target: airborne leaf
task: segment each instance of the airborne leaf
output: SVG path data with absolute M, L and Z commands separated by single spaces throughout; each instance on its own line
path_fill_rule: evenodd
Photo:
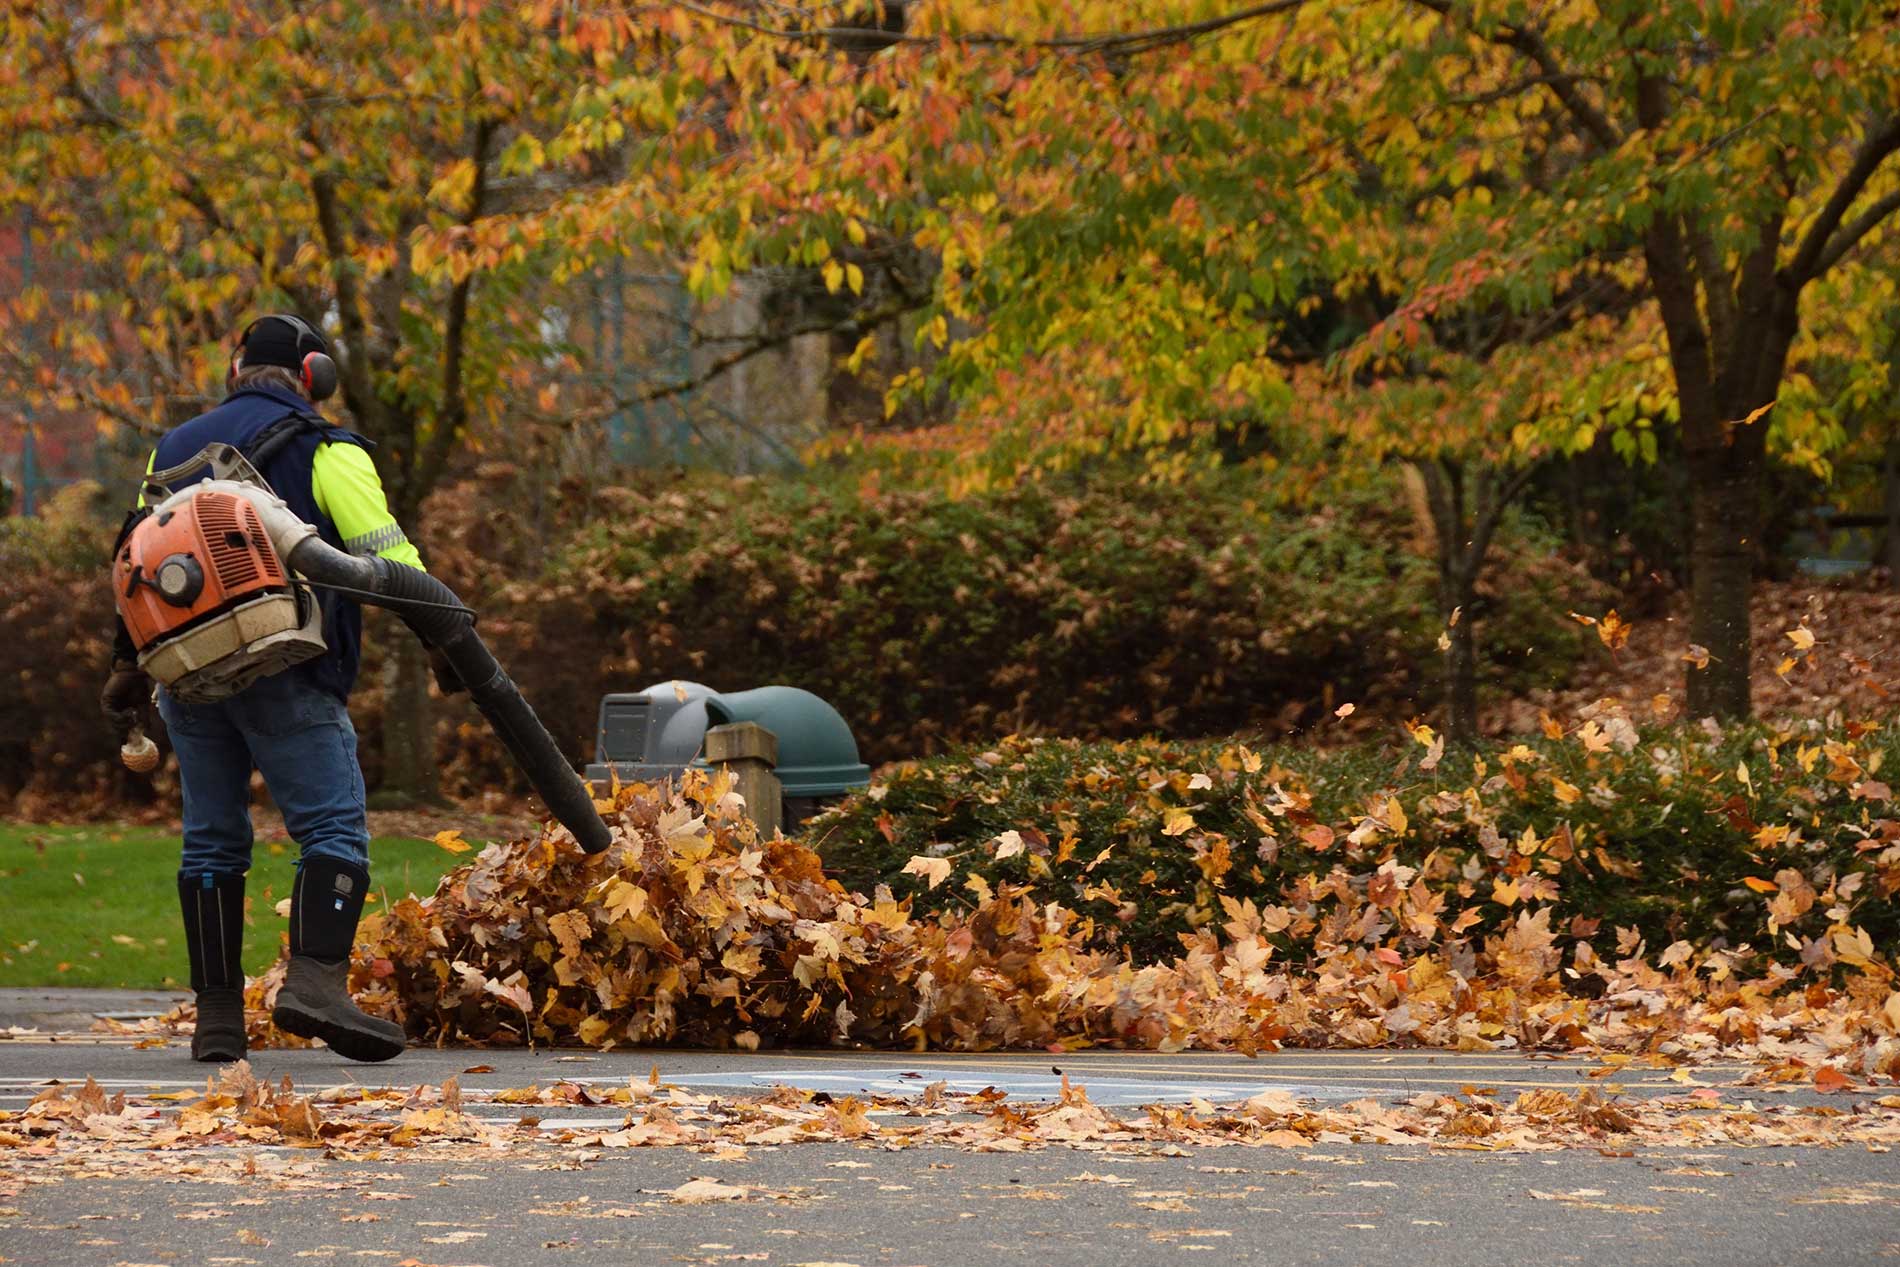
M 948 877 L 952 870 L 952 863 L 948 858 L 917 855 L 912 857 L 903 869 L 903 873 L 922 877 L 927 879 L 929 889 L 934 889 Z

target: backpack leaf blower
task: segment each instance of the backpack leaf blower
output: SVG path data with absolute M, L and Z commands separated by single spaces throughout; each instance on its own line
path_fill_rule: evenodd
M 394 611 L 424 643 L 443 652 L 482 714 L 553 814 L 589 854 L 605 851 L 612 837 L 586 788 L 521 694 L 475 631 L 474 615 L 445 584 L 427 573 L 378 556 L 358 557 L 334 548 L 283 503 L 237 448 L 215 443 L 180 465 L 145 477 L 150 513 L 133 527 L 114 553 L 114 600 L 138 653 L 138 667 L 182 702 L 208 702 L 230 697 L 256 680 L 323 653 L 322 614 L 308 587 L 329 589 Z M 203 473 L 210 477 L 173 492 L 171 486 Z

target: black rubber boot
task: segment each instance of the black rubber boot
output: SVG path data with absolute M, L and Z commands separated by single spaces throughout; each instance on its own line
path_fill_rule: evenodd
M 203 1062 L 231 1062 L 243 1059 L 247 1049 L 243 1004 L 244 981 L 240 961 L 242 947 L 245 876 L 190 876 L 179 874 L 178 885 L 193 990 L 196 994 L 197 1020 L 192 1042 L 193 1059 Z
M 344 1058 L 368 1062 L 388 1061 L 405 1050 L 406 1036 L 400 1026 L 372 1017 L 357 1008 L 348 991 L 349 955 L 370 879 L 366 868 L 329 858 L 314 858 L 301 864 L 293 890 L 290 920 L 290 959 L 285 983 L 278 994 L 272 1018 L 277 1027 L 297 1036 L 320 1039 Z

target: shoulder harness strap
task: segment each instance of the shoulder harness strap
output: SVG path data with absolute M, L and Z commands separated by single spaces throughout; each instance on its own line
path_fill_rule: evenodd
M 300 411 L 294 411 L 261 430 L 244 449 L 244 455 L 260 473 L 280 452 L 299 436 L 311 432 L 320 432 L 327 429 L 329 424 L 314 415 Z

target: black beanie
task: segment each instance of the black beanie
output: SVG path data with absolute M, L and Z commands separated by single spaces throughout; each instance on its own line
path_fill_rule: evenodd
M 311 352 L 329 353 L 328 345 L 314 327 L 279 316 L 265 316 L 254 322 L 245 333 L 241 341 L 242 365 L 247 366 L 272 365 L 301 371 L 304 356 Z

